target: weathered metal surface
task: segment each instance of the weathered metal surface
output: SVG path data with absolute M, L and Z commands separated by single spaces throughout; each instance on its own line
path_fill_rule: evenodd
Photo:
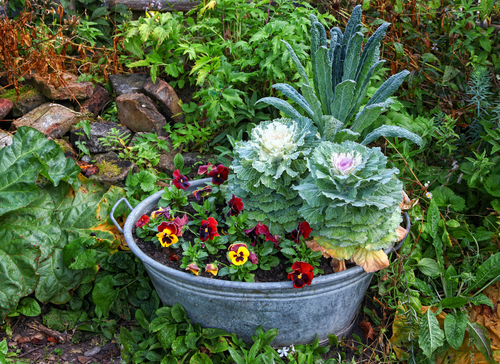
M 161 191 L 141 202 L 131 213 L 124 226 L 124 236 L 129 247 L 143 262 L 156 289 L 163 303 L 170 306 L 178 302 L 185 308 L 187 315 L 192 321 L 206 327 L 216 327 L 235 333 L 246 342 L 252 342 L 251 336 L 260 324 L 266 330 L 277 327 L 281 332 L 272 343 L 273 346 L 289 346 L 293 344 L 304 344 L 314 342 L 317 333 L 320 340 L 325 340 L 329 334 L 343 335 L 353 321 L 373 275 L 365 273 L 361 267 L 354 267 L 342 272 L 314 278 L 311 285 L 300 289 L 294 289 L 292 282 L 258 283 L 225 281 L 196 276 L 169 268 L 146 256 L 136 245 L 132 235 L 132 229 L 137 220 L 144 214 L 156 207 L 162 193 Z M 193 190 L 204 185 L 209 179 L 194 181 L 188 189 Z M 410 220 L 406 219 L 408 230 Z

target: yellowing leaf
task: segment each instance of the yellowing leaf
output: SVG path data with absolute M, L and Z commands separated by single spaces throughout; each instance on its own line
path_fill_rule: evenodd
M 371 273 L 376 272 L 389 266 L 389 262 L 387 254 L 383 250 L 375 251 L 369 251 L 363 248 L 358 248 L 351 258 L 355 263 L 363 268 L 367 273 Z

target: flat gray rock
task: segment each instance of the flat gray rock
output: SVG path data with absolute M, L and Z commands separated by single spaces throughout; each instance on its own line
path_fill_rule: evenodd
M 132 93 L 138 93 L 142 91 L 145 82 L 151 79 L 150 74 L 133 74 L 121 75 L 115 74 L 117 75 L 110 75 L 109 78 L 114 91 L 115 91 L 117 97 L 125 94 Z

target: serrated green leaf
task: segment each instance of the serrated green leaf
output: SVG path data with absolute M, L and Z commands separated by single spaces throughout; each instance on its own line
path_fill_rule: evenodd
M 437 277 L 440 273 L 440 269 L 438 264 L 435 260 L 428 258 L 423 258 L 418 262 L 417 266 L 421 272 L 428 276 L 433 277 Z
M 500 280 L 500 252 L 490 257 L 484 262 L 482 263 L 476 271 L 475 276 L 470 286 L 466 289 L 465 293 L 471 292 L 477 289 L 483 289 L 490 285 L 495 283 Z
M 460 311 L 456 313 L 450 313 L 446 315 L 444 322 L 444 330 L 447 342 L 455 349 L 459 350 L 463 342 L 464 337 L 467 326 L 467 318 L 465 314 Z
M 445 336 L 439 325 L 439 323 L 434 313 L 433 314 L 430 308 L 422 315 L 420 320 L 419 327 L 419 336 L 418 340 L 419 346 L 422 350 L 425 356 L 430 359 L 432 355 L 435 350 L 443 345 Z
M 155 184 L 157 179 L 155 175 L 154 176 L 151 172 L 144 170 L 143 170 L 138 173 L 132 175 L 130 182 L 132 186 L 140 185 L 141 190 L 148 192 L 152 191 L 155 187 Z
M 111 308 L 111 307 L 118 296 L 119 292 L 118 290 L 113 288 L 113 276 L 108 274 L 101 279 L 96 283 L 92 292 L 92 297 L 93 301 L 101 310 L 104 316 L 107 317 Z
M 447 298 L 443 298 L 440 302 L 442 308 L 459 308 L 466 305 L 469 301 L 467 298 L 463 297 L 445 297 Z
M 380 136 L 391 137 L 405 138 L 410 140 L 416 144 L 421 146 L 423 142 L 422 138 L 416 134 L 411 132 L 404 128 L 392 125 L 383 125 L 367 135 L 365 139 L 361 143 L 362 145 L 366 145 L 378 139 Z
M 445 207 L 446 209 L 450 209 L 459 212 L 463 211 L 465 208 L 465 199 L 460 196 L 456 195 L 450 188 L 443 186 L 432 190 L 433 199 L 439 207 Z
M 354 95 L 354 91 L 356 87 L 356 83 L 352 80 L 345 80 L 337 85 L 335 88 L 335 95 L 331 107 L 332 115 L 337 119 L 343 124 L 345 124 L 347 116 L 350 110 L 353 100 Z
M 179 323 L 184 322 L 186 319 L 186 314 L 184 308 L 178 303 L 177 303 L 172 306 L 171 313 L 172 316 L 175 321 Z
M 491 300 L 485 295 L 481 293 L 476 296 L 470 298 L 469 301 L 476 306 L 482 305 L 482 304 L 492 307 L 490 308 L 494 308 L 495 307 Z
M 30 297 L 24 297 L 20 302 L 17 308 L 18 312 L 25 316 L 32 317 L 33 317 L 37 316 L 41 314 L 41 309 L 39 303 L 34 299 Z
M 91 249 L 88 247 L 94 243 L 94 239 L 87 237 L 82 237 L 75 240 L 64 246 L 63 251 L 63 260 L 66 266 L 72 269 L 81 269 L 90 268 L 94 267 L 97 263 L 97 252 L 95 249 Z
M 196 354 L 192 356 L 189 363 L 192 364 L 213 364 L 213 363 L 209 356 L 203 353 L 199 352 L 196 353 Z
M 477 323 L 473 323 L 467 320 L 467 330 L 474 346 L 477 348 L 484 357 L 488 363 L 493 364 L 498 364 L 493 357 L 493 352 L 491 346 L 491 341 L 486 334 L 485 328 L 481 325 Z

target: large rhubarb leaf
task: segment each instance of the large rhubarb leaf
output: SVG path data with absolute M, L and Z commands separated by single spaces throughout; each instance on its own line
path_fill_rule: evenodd
M 115 187 L 107 190 L 96 183 L 78 175 L 80 170 L 73 160 L 66 159 L 56 142 L 46 140 L 43 134 L 34 129 L 23 127 L 16 133 L 12 145 L 4 148 L 0 152 L 0 322 L 16 306 L 22 297 L 35 292 L 37 299 L 43 302 L 66 303 L 71 297 L 70 292 L 80 284 L 93 281 L 97 270 L 97 260 L 92 264 L 91 257 L 100 257 L 115 250 L 120 243 L 118 232 L 109 220 L 109 213 L 115 202 L 126 194 L 122 189 Z M 72 247 L 71 243 L 82 238 L 95 241 L 90 245 L 96 254 L 91 254 L 81 249 L 73 251 L 66 247 L 70 269 L 65 263 L 63 249 L 67 246 Z M 116 212 L 117 216 L 123 213 L 123 209 Z
M 14 309 L 21 298 L 33 292 L 37 285 L 38 281 L 36 270 L 41 252 L 39 247 L 21 236 L 17 236 L 13 234 L 0 238 L 0 323 L 8 313 Z M 4 222 L 0 221 L 0 227 Z
M 35 292 L 37 299 L 44 303 L 49 302 L 60 304 L 67 302 L 71 299 L 70 291 L 74 289 L 81 283 L 87 283 L 92 281 L 97 271 L 97 267 L 80 270 L 73 270 L 64 265 L 62 248 L 55 248 L 52 256 L 40 263 L 37 272 L 40 276 L 40 280 Z
M 80 284 L 92 281 L 97 271 L 97 262 L 90 268 L 91 264 L 87 261 L 84 269 L 70 269 L 63 261 L 85 259 L 79 254 L 86 254 L 82 251 L 71 252 L 66 248 L 66 257 L 63 251 L 64 247 L 79 239 L 95 239 L 98 243 L 93 247 L 96 251 L 110 253 L 115 250 L 121 241 L 117 238 L 115 228 L 108 221 L 109 211 L 115 202 L 125 194 L 121 188 L 113 187 L 108 191 L 94 181 L 81 177 L 82 183 L 78 190 L 73 190 L 69 184 L 62 182 L 56 187 L 47 187 L 55 206 L 53 213 L 59 224 L 62 233 L 59 238 L 54 244 L 54 254 L 48 259 L 41 262 L 38 271 L 40 278 L 40 283 L 36 291 L 36 298 L 43 302 L 64 303 L 70 299 L 69 291 L 75 288 Z
M 14 136 L 12 144 L 0 150 L 0 215 L 26 206 L 39 197 L 39 191 L 35 184 L 39 173 L 57 186 L 61 180 L 67 181 L 76 188 L 79 186 L 78 176 L 80 169 L 72 159 L 67 159 L 57 143 L 51 140 L 47 140 L 43 134 L 35 129 L 27 127 L 20 127 Z
M 61 236 L 61 231 L 57 219 L 53 216 L 54 204 L 49 194 L 43 190 L 40 190 L 40 197 L 27 206 L 12 212 L 6 214 L 0 217 L 0 241 L 13 240 L 23 240 L 39 247 L 41 251 L 40 261 L 44 260 L 53 254 L 54 247 Z

